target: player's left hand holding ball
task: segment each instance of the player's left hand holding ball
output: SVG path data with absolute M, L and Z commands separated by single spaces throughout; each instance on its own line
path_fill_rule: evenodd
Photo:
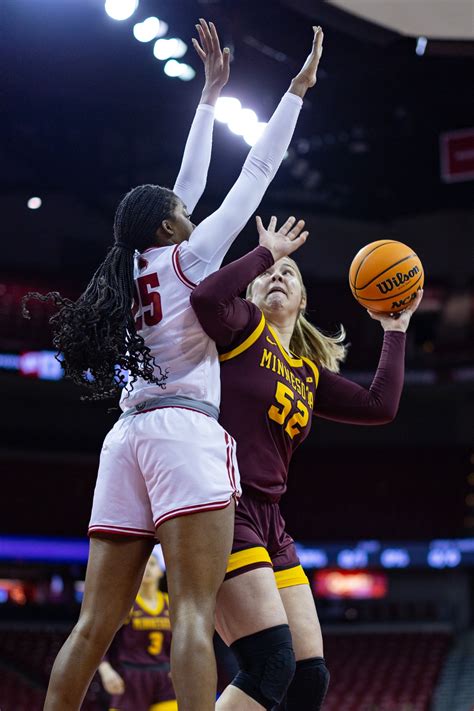
M 392 316 L 388 314 L 379 313 L 367 310 L 371 318 L 380 322 L 384 331 L 393 331 L 406 332 L 407 330 L 412 316 L 418 308 L 423 296 L 423 290 L 419 290 L 411 305 L 403 311 Z

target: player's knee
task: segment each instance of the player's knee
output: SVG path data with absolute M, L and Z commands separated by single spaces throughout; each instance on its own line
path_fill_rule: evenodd
M 288 625 L 279 625 L 247 636 L 235 641 L 231 646 L 241 669 L 231 684 L 237 687 L 260 704 L 266 709 L 271 709 L 282 701 L 295 672 L 295 658 L 293 650 L 290 630 Z
M 324 658 L 320 657 L 312 658 L 301 660 L 296 663 L 296 671 L 292 682 L 288 690 L 287 698 L 286 711 L 320 711 L 329 686 L 330 675 L 325 663 Z

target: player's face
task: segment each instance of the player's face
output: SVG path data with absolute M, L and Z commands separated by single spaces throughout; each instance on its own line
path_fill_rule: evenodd
M 292 316 L 296 318 L 301 309 L 305 307 L 305 299 L 300 278 L 290 259 L 282 258 L 253 282 L 251 300 L 271 319 L 271 315 L 276 312 L 283 313 L 287 316 Z
M 163 574 L 159 564 L 155 556 L 153 554 L 149 559 L 146 566 L 143 578 L 143 582 L 157 582 L 161 578 Z
M 190 236 L 195 227 L 190 218 L 187 208 L 181 200 L 178 200 L 178 203 L 170 220 L 174 231 L 174 235 L 173 242 L 177 244 L 187 240 Z

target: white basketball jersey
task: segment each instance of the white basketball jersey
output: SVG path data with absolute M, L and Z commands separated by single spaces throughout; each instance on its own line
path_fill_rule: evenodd
M 148 249 L 135 261 L 135 287 L 134 317 L 137 330 L 144 339 L 156 363 L 167 376 L 164 389 L 140 378 L 135 381 L 131 390 L 129 385 L 123 391 L 120 403 L 122 410 L 126 410 L 152 397 L 161 396 L 184 396 L 220 407 L 220 373 L 218 356 L 215 344 L 203 331 L 190 304 L 190 295 L 194 285 L 182 272 L 179 262 L 179 246 Z M 155 368 L 157 378 L 161 375 L 159 369 Z

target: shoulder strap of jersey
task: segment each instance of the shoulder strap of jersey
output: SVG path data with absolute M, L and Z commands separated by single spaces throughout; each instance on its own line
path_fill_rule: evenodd
M 224 362 L 233 358 L 234 358 L 250 348 L 255 343 L 262 333 L 265 327 L 266 323 L 263 313 L 258 324 L 245 339 L 244 341 L 228 352 L 220 354 L 219 357 L 220 362 Z

